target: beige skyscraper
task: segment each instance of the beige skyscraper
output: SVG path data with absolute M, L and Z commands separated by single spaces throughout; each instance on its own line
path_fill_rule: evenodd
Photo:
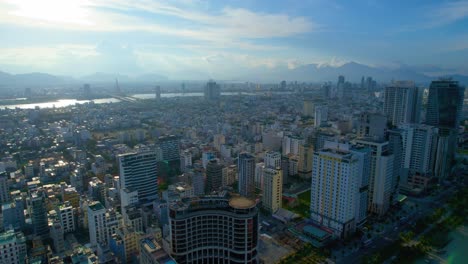
M 282 171 L 280 168 L 276 169 L 270 168 L 265 168 L 263 172 L 263 182 L 262 199 L 263 207 L 269 211 L 273 213 L 277 210 L 282 207 Z

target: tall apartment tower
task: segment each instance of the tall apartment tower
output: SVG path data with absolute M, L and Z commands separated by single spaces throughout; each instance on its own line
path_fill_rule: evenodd
M 314 125 L 315 127 L 319 127 L 323 124 L 325 124 L 328 120 L 328 106 L 322 105 L 320 106 L 316 106 L 315 108 L 314 121 Z
M 398 132 L 401 137 L 402 142 L 400 164 L 397 165 L 401 168 L 400 179 L 402 191 L 411 191 L 412 188 L 419 188 L 424 190 L 430 180 L 433 176 L 434 166 L 436 156 L 437 144 L 437 128 L 422 124 L 405 124 L 398 127 L 394 132 L 394 134 Z
M 393 199 L 396 199 L 396 191 L 394 184 L 395 180 L 394 179 L 397 175 L 394 169 L 395 166 L 394 161 L 394 156 L 390 150 L 389 142 L 385 141 L 369 139 L 360 139 L 355 141 L 356 144 L 369 148 L 371 150 L 369 186 L 369 192 L 368 209 L 370 212 L 379 216 L 383 216 L 388 211 Z
M 208 193 L 219 190 L 222 186 L 223 180 L 223 166 L 219 163 L 217 159 L 214 159 L 209 161 L 206 167 L 206 180 L 205 189 L 206 187 L 205 193 Z
M 414 82 L 410 81 L 398 81 L 393 83 L 385 88 L 384 114 L 386 114 L 390 123 L 394 126 L 404 123 L 417 123 L 420 121 L 420 117 L 422 98 L 422 90 L 415 86 Z
M 0 172 L 0 201 L 2 204 L 10 201 L 10 195 L 8 181 L 7 173 L 4 171 L 2 172 Z
M 162 152 L 162 156 L 163 160 L 170 161 L 175 161 L 180 159 L 180 141 L 178 137 L 174 135 L 169 135 L 165 136 L 162 136 L 158 138 L 159 146 L 161 148 Z
M 317 224 L 331 229 L 336 236 L 343 238 L 348 237 L 355 232 L 356 227 L 361 220 L 360 207 L 360 202 L 365 202 L 360 199 L 360 188 L 363 176 L 362 169 L 359 158 L 348 150 L 344 150 L 339 148 L 326 148 L 314 152 L 313 163 L 314 163 L 312 175 L 311 188 L 311 220 Z
M 272 213 L 276 212 L 280 208 L 282 207 L 282 185 L 283 181 L 282 176 L 282 171 L 279 166 L 277 169 L 269 168 L 265 168 L 263 171 L 263 177 L 262 200 L 262 204 L 265 209 Z
M 298 174 L 301 178 L 306 179 L 310 179 L 312 171 L 313 158 L 313 154 L 314 150 L 312 145 L 303 143 L 299 146 L 298 161 Z
M 31 204 L 30 209 L 34 235 L 39 237 L 42 239 L 46 239 L 49 235 L 49 228 L 48 223 L 47 212 L 44 195 L 39 191 L 32 193 L 30 198 Z
M 99 202 L 93 202 L 88 205 L 87 211 L 90 240 L 91 246 L 95 247 L 100 244 L 107 244 L 108 240 L 107 241 L 108 237 L 106 223 L 106 208 Z
M 264 161 L 265 167 L 268 168 L 272 168 L 277 169 L 275 168 L 281 167 L 281 158 L 282 160 L 281 154 L 280 152 L 272 151 L 267 151 L 266 153 L 265 151 Z
M 238 157 L 238 182 L 239 194 L 245 197 L 250 197 L 254 196 L 255 190 L 255 157 L 248 153 L 240 153 Z
M 309 99 L 305 99 L 303 102 L 303 115 L 309 117 L 315 116 L 314 115 L 314 105 L 313 101 Z
M 435 175 L 441 180 L 447 177 L 450 173 L 452 167 L 456 149 L 457 141 L 457 130 L 461 119 L 465 88 L 460 86 L 458 82 L 447 79 L 441 79 L 443 80 L 433 81 L 430 86 L 427 106 L 426 119 L 426 124 L 437 127 L 439 133 L 436 162 L 435 167 Z
M 299 146 L 305 141 L 301 138 L 296 136 L 287 135 L 289 136 L 284 136 L 282 140 L 282 153 L 283 155 L 294 154 L 292 155 L 297 155 L 299 151 Z
M 126 188 L 138 191 L 138 198 L 140 203 L 145 204 L 151 203 L 153 201 L 158 198 L 157 165 L 157 156 L 155 152 L 143 152 L 139 153 L 131 153 L 123 154 L 118 156 L 120 173 L 120 188 L 122 189 Z
M 180 264 L 191 263 L 249 263 L 254 264 L 258 263 L 258 211 L 255 202 L 244 197 L 239 197 L 231 198 L 219 196 L 209 196 L 207 197 L 196 197 L 181 203 L 174 203 L 169 206 L 169 235 L 164 238 L 168 246 L 168 251 L 175 260 Z
M 219 99 L 221 94 L 221 90 L 219 84 L 211 80 L 206 84 L 204 91 L 204 96 L 205 100 L 212 101 L 220 100 Z

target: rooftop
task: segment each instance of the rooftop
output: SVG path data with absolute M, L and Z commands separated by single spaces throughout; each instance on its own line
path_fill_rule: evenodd
M 99 202 L 95 202 L 97 203 L 90 204 L 89 207 L 90 209 L 94 211 L 101 210 L 105 209 L 103 205 Z
M 244 197 L 234 197 L 229 200 L 229 205 L 234 208 L 237 209 L 248 209 L 253 207 L 256 205 L 254 201 Z

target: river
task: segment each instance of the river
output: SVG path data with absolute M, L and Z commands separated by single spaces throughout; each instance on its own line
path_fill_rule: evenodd
M 121 101 L 115 98 L 103 98 L 101 99 L 86 100 L 68 99 L 62 99 L 58 100 L 39 103 L 12 104 L 6 105 L 0 105 L 0 109 L 6 109 L 4 108 L 13 109 L 17 108 L 22 109 L 33 109 L 37 107 L 42 108 L 58 108 L 70 106 L 77 104 L 82 104 L 86 103 L 93 102 L 97 104 L 110 103 L 116 103 Z M 183 97 L 191 97 L 195 96 L 199 97 L 204 95 L 200 92 L 193 92 L 191 93 L 162 93 L 161 96 L 162 98 Z M 156 95 L 154 93 L 134 94 L 127 96 L 139 99 L 155 99 Z M 238 95 L 238 92 L 222 92 L 221 95 L 228 95 L 226 96 L 234 95 Z M 248 93 L 242 92 L 241 95 L 255 95 L 255 93 Z M 13 100 L 21 101 L 26 98 L 18 98 Z

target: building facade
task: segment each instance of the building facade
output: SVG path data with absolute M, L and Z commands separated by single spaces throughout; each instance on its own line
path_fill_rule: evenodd
M 153 201 L 158 198 L 158 177 L 156 153 L 154 152 L 144 152 L 140 153 L 131 153 L 123 154 L 118 156 L 120 173 L 120 188 L 127 188 L 138 191 L 138 196 L 139 202 L 145 204 Z
M 238 157 L 238 182 L 239 194 L 245 197 L 251 197 L 255 194 L 255 157 L 248 153 L 241 153 Z
M 387 115 L 389 122 L 394 126 L 404 123 L 418 123 L 420 120 L 420 116 L 422 100 L 422 90 L 415 86 L 414 82 L 408 81 L 398 81 L 393 83 L 385 88 L 384 114 Z
M 169 236 L 165 238 L 169 247 L 169 251 L 173 258 L 180 264 L 191 263 L 246 263 L 251 264 L 258 263 L 258 253 L 257 249 L 258 239 L 258 211 L 254 201 L 248 199 L 243 197 L 228 198 L 219 196 L 209 196 L 211 197 L 194 198 L 184 203 L 176 203 L 171 205 L 169 210 L 170 222 Z
M 267 210 L 272 213 L 276 212 L 280 208 L 282 207 L 282 171 L 279 166 L 277 169 L 269 168 L 265 168 L 263 171 L 263 177 L 262 200 L 262 206 Z

